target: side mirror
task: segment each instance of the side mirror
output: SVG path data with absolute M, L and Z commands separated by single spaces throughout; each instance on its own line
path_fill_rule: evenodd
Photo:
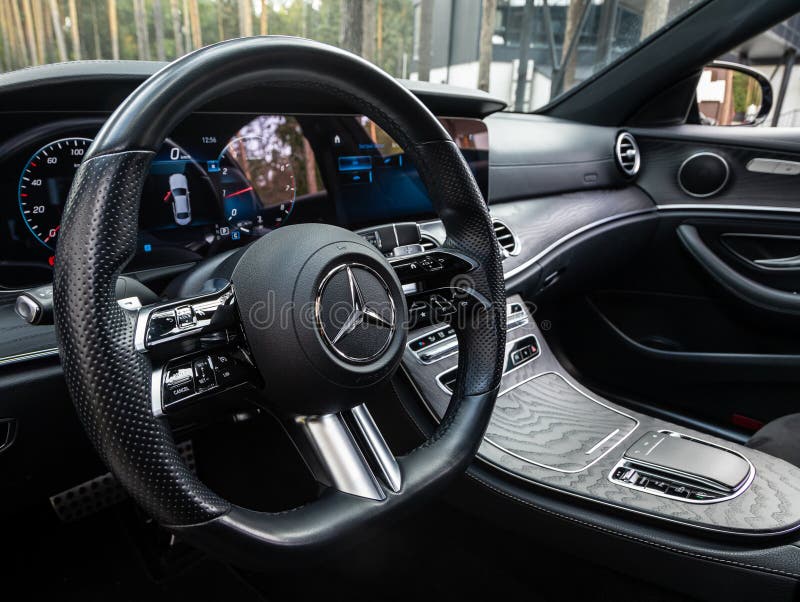
M 758 71 L 742 65 L 720 61 L 715 61 L 703 69 L 696 91 L 697 108 L 701 124 L 720 126 L 758 125 L 764 121 L 772 108 L 773 100 L 772 88 L 768 79 Z

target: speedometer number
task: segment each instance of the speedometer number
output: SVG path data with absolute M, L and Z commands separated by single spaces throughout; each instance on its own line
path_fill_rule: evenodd
M 29 230 L 38 241 L 53 251 L 60 227 L 61 214 L 75 174 L 92 140 L 85 138 L 66 138 L 51 142 L 36 151 L 26 164 L 20 177 L 18 189 L 18 200 L 21 213 Z

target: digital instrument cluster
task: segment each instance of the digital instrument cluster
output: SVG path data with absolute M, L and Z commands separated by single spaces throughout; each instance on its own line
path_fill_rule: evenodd
M 415 169 L 398 144 L 367 117 L 347 115 L 258 115 L 198 113 L 185 120 L 170 136 L 155 155 L 142 189 L 137 251 L 127 268 L 132 271 L 192 263 L 224 250 L 236 247 L 286 224 L 315 221 L 351 226 L 362 226 L 400 218 L 431 217 L 432 209 L 427 193 Z M 0 157 L 7 174 L 17 161 L 16 203 L 3 202 L 0 212 L 5 230 L 0 243 L 0 289 L 46 282 L 56 259 L 61 217 L 73 178 L 98 128 L 33 141 L 15 157 Z M 442 119 L 472 167 L 485 196 L 487 184 L 488 142 L 485 124 L 477 120 Z M 11 187 L 4 181 L 5 196 L 10 196 Z

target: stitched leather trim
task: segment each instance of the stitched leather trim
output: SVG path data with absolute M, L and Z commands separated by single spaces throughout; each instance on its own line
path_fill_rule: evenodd
M 794 578 L 800 578 L 800 573 L 789 572 L 769 567 L 741 562 L 688 551 L 655 542 L 596 525 L 540 506 L 496 487 L 468 471 L 467 476 L 487 488 L 522 505 L 527 506 L 543 513 L 602 532 L 619 537 L 655 548 L 671 552 L 685 556 L 738 567 L 756 570 L 763 572 Z

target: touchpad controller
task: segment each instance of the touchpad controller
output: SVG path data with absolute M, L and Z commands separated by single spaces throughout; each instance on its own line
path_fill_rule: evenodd
M 733 497 L 745 489 L 753 477 L 753 465 L 741 454 L 715 444 L 669 431 L 649 431 L 626 450 L 622 460 L 616 465 L 610 476 L 611 480 L 620 484 L 663 496 L 677 498 L 698 503 L 716 502 Z

